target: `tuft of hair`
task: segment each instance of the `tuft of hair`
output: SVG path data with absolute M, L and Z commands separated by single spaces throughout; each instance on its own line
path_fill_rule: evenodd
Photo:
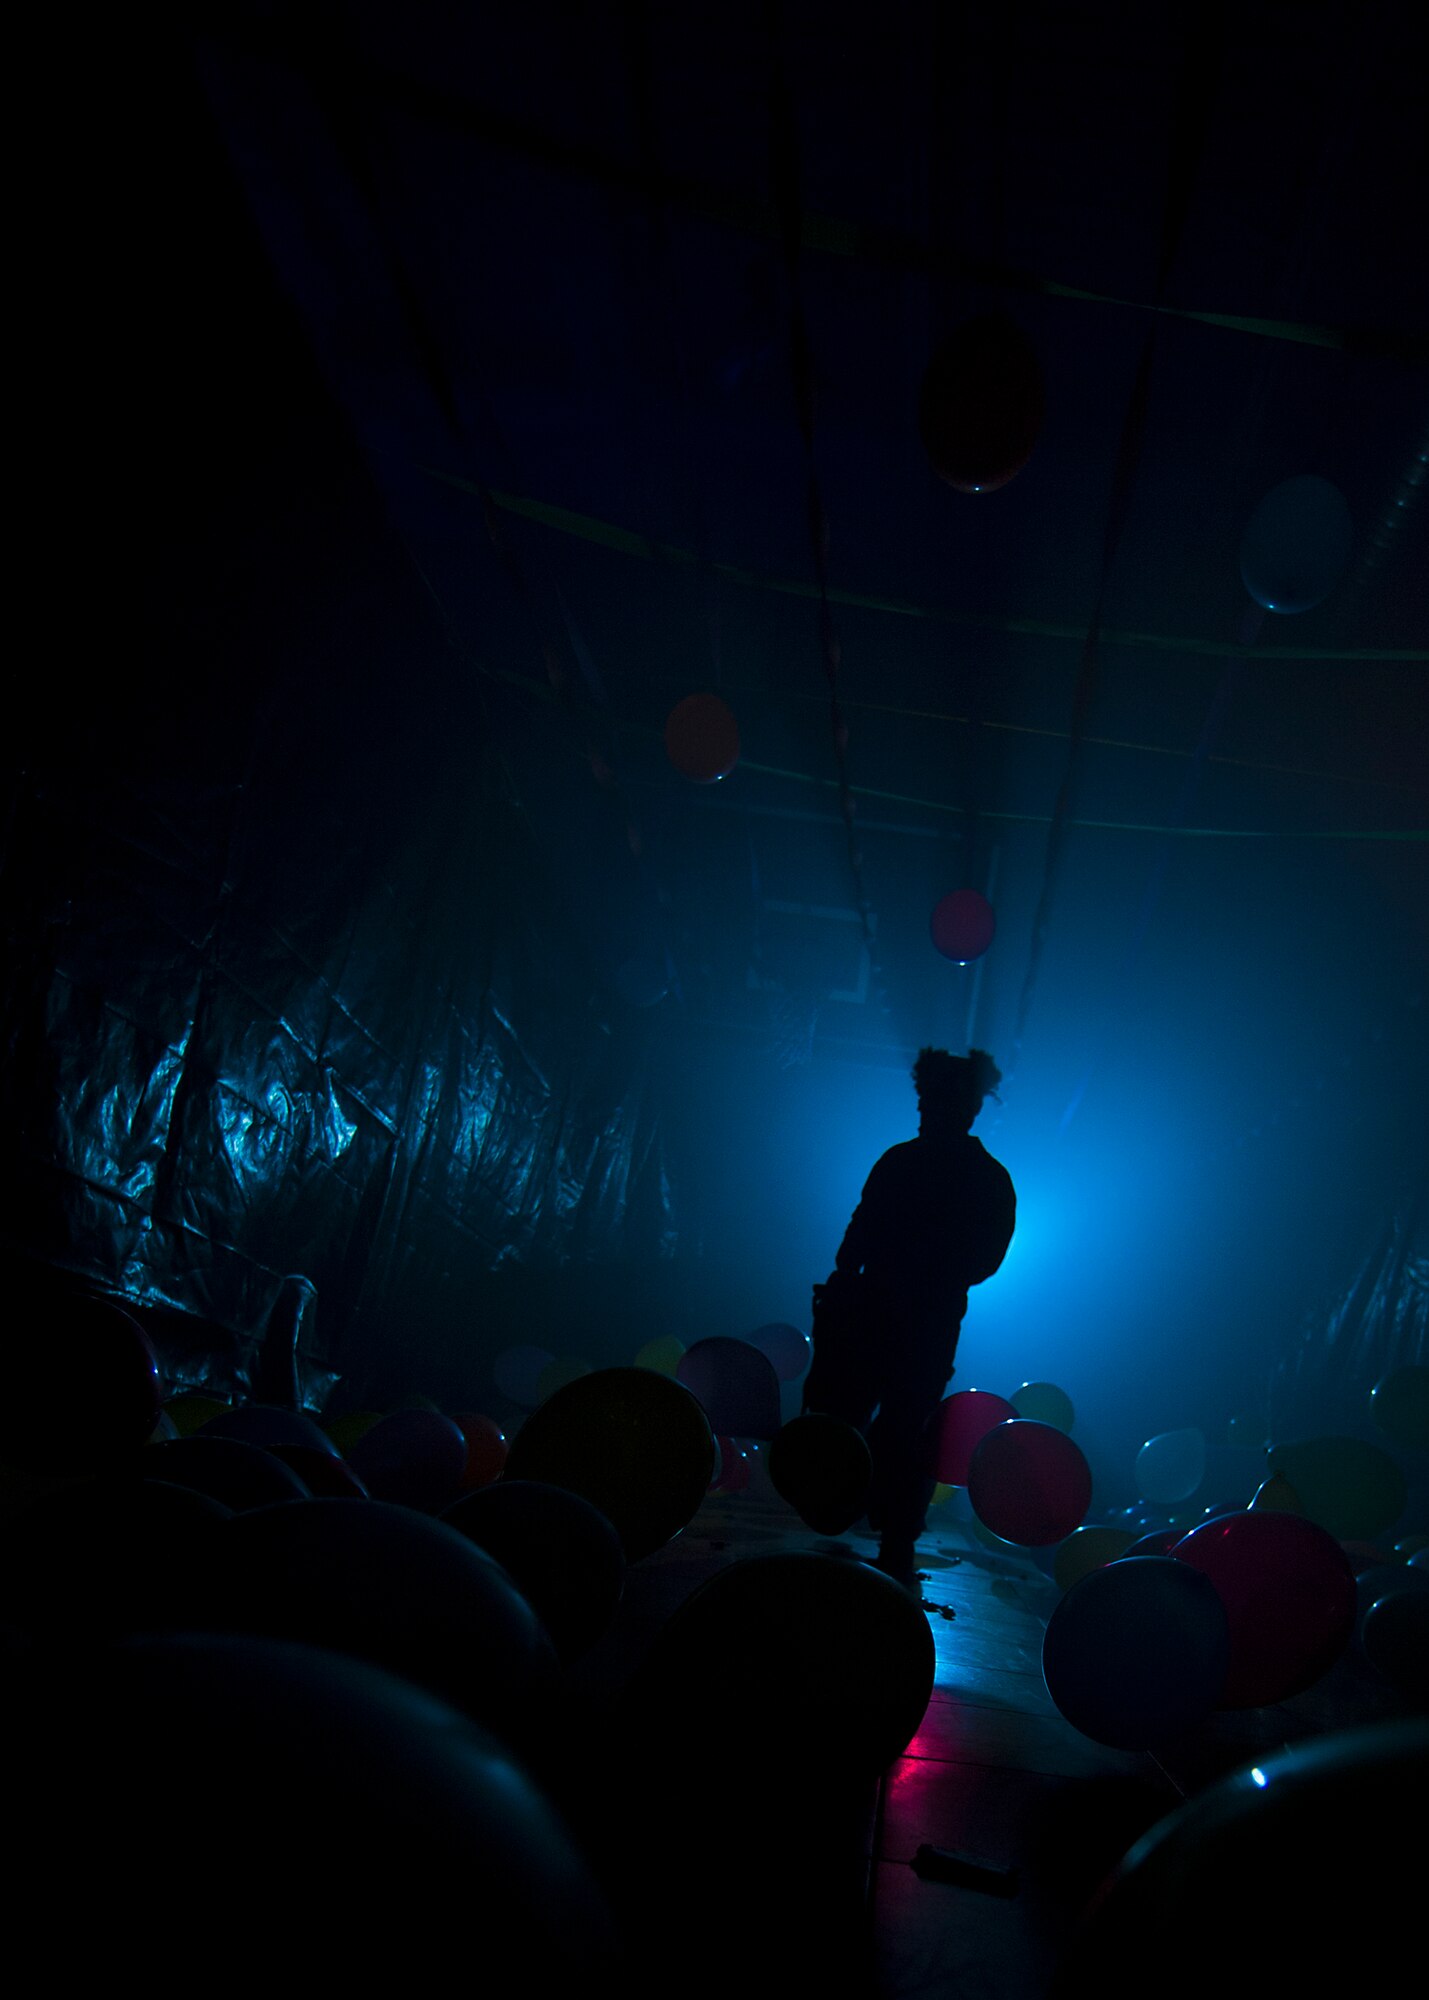
M 995 1096 L 1002 1074 L 988 1052 L 975 1049 L 963 1058 L 943 1049 L 927 1047 L 920 1050 L 911 1071 L 921 1116 L 941 1122 L 947 1119 L 970 1127 L 987 1096 Z

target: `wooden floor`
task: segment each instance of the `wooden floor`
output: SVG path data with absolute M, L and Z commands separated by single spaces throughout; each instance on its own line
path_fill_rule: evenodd
M 873 1557 L 876 1542 L 852 1532 L 833 1543 L 807 1529 L 780 1500 L 713 1495 L 682 1536 L 629 1571 L 625 1598 L 612 1630 L 568 1672 L 565 1716 L 551 1741 L 566 1775 L 562 1803 L 597 1862 L 624 1924 L 639 1942 L 648 1990 L 740 1996 L 807 1990 L 886 2000 L 1043 1996 L 1084 1902 L 1136 1838 L 1218 1776 L 1307 1735 L 1405 1712 L 1369 1670 L 1348 1661 L 1307 1695 L 1273 1709 L 1220 1713 L 1188 1739 L 1152 1754 L 1113 1751 L 1082 1736 L 1054 1709 L 1041 1674 L 1042 1633 L 1059 1592 L 1032 1560 L 989 1553 L 960 1525 L 932 1526 L 918 1546 L 923 1605 L 936 1645 L 936 1683 L 919 1731 L 883 1778 L 821 1789 L 801 1764 L 797 1773 L 702 1768 L 697 1724 L 638 1747 L 608 1728 L 612 1705 L 665 1619 L 706 1577 L 739 1558 L 775 1549 L 818 1549 L 850 1561 Z M 917 1861 L 922 1847 L 978 1856 L 995 1872 L 978 1882 L 940 1879 Z M 585 1745 L 581 1776 L 570 1777 L 576 1740 Z

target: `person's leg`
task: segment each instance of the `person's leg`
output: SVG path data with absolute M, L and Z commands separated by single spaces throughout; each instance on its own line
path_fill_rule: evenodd
M 926 1342 L 885 1377 L 882 1407 L 867 1436 L 874 1465 L 868 1517 L 881 1538 L 879 1565 L 907 1582 L 914 1574 L 914 1545 L 926 1527 L 926 1516 L 936 1485 L 931 1426 L 951 1373 L 956 1334 Z

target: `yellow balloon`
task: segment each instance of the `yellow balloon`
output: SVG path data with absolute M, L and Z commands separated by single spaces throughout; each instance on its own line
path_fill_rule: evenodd
M 1137 1537 L 1120 1529 L 1094 1525 L 1077 1529 L 1063 1541 L 1056 1554 L 1053 1571 L 1055 1581 L 1064 1593 L 1083 1576 L 1123 1555 Z
M 346 1456 L 355 1444 L 382 1419 L 383 1413 L 370 1411 L 348 1412 L 329 1421 L 321 1427 L 340 1455 Z
M 174 1426 L 177 1435 L 184 1436 L 191 1434 L 212 1418 L 224 1413 L 230 1406 L 227 1401 L 195 1392 L 183 1392 L 165 1401 L 163 1412 Z
M 1273 1472 L 1259 1487 L 1249 1503 L 1249 1510 L 1280 1511 L 1303 1516 L 1305 1511 L 1297 1493 L 1283 1475 Z
M 594 1373 L 592 1364 L 576 1357 L 562 1356 L 555 1359 L 545 1366 L 538 1377 L 537 1388 L 539 1402 L 543 1403 L 568 1383 Z
M 634 1357 L 634 1366 L 651 1369 L 674 1378 L 686 1350 L 682 1342 L 673 1336 L 662 1336 L 647 1342 Z
M 934 1507 L 944 1505 L 957 1490 L 955 1486 L 941 1482 L 935 1485 L 934 1493 L 930 1505 Z

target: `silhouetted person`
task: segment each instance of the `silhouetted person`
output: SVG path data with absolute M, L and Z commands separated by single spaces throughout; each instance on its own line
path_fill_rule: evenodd
M 914 1542 L 923 1531 L 935 1484 L 927 1430 L 951 1375 L 969 1288 L 996 1273 L 1007 1252 L 1015 1224 L 1015 1194 L 1008 1171 L 971 1135 L 970 1126 L 1002 1075 L 985 1050 L 957 1058 L 944 1049 L 923 1048 L 911 1069 L 920 1111 L 919 1136 L 885 1151 L 867 1179 L 826 1285 L 814 1287 L 814 1360 L 806 1380 L 803 1408 L 836 1416 L 865 1432 L 874 1466 L 867 1517 L 882 1541 L 877 1565 L 906 1584 L 914 1581 Z

